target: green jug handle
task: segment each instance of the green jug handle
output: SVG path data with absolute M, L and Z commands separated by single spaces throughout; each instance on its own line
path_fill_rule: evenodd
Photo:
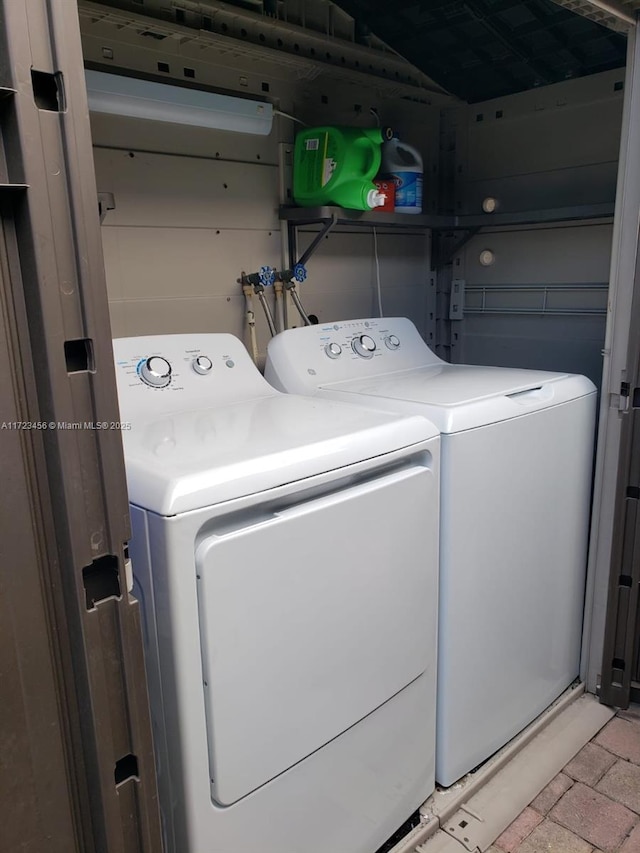
M 368 164 L 365 169 L 367 173 L 373 170 L 380 151 L 380 146 L 372 141 L 367 137 L 363 137 L 360 141 L 360 145 L 366 145 L 369 156 L 370 155 Z

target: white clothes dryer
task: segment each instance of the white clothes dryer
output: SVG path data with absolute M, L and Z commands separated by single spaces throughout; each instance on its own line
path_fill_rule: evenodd
M 141 606 L 166 853 L 373 853 L 418 807 L 434 788 L 439 435 L 424 418 L 366 412 L 362 407 L 281 394 L 266 383 L 237 338 L 219 333 L 119 339 L 114 344 L 121 419 L 131 425 L 123 434 L 133 533 L 130 545 L 136 593 Z
M 441 483 L 440 586 L 436 780 L 446 787 L 493 754 L 553 702 L 578 677 L 586 564 L 596 389 L 586 377 L 541 371 L 446 364 L 427 347 L 412 322 L 402 318 L 384 318 L 326 324 L 286 331 L 270 341 L 265 376 L 276 389 L 350 401 L 388 412 L 422 414 L 441 429 Z

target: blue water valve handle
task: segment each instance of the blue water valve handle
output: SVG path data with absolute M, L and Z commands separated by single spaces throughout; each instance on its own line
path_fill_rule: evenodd
M 293 269 L 293 277 L 299 284 L 305 281 L 307 277 L 307 271 L 305 266 L 301 263 L 297 263 Z
M 269 266 L 262 266 L 258 273 L 258 277 L 261 284 L 265 287 L 273 285 L 275 280 L 275 270 Z

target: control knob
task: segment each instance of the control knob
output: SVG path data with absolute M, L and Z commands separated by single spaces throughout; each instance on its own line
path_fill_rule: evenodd
M 334 342 L 335 343 L 330 343 L 325 346 L 325 352 L 328 357 L 332 359 L 338 358 L 342 354 L 342 349 L 340 345 Z
M 363 358 L 372 358 L 376 348 L 376 344 L 372 337 L 368 335 L 362 335 L 353 339 L 352 344 L 352 348 L 357 355 Z
M 390 350 L 394 350 L 398 349 L 400 345 L 400 341 L 397 336 L 391 334 L 385 338 L 385 344 Z
M 160 356 L 152 356 L 144 361 L 140 367 L 140 377 L 148 386 L 160 388 L 166 386 L 171 382 L 172 369 L 170 363 L 164 358 Z
M 201 355 L 195 358 L 192 363 L 192 366 L 195 372 L 200 375 L 206 375 L 212 370 L 213 366 L 211 359 L 206 356 Z

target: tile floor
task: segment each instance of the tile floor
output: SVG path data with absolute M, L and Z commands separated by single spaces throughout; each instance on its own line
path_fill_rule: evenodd
M 591 853 L 596 850 L 606 853 L 640 853 L 640 705 L 626 711 L 619 712 L 563 769 L 501 835 L 490 849 L 488 853 Z

